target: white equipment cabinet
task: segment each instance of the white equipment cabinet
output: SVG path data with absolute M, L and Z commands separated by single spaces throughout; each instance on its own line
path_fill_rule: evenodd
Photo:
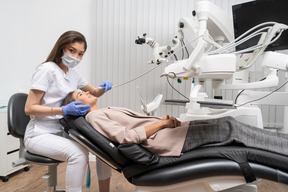
M 13 162 L 15 162 L 18 158 L 19 160 L 19 150 L 20 142 L 18 138 L 16 138 L 9 134 L 7 120 L 7 109 L 0 109 L 0 177 L 1 177 L 3 182 L 4 182 L 8 181 L 9 177 L 8 175 L 17 171 L 23 168 L 24 168 L 25 171 L 28 171 L 30 167 L 26 164 L 26 165 L 13 166 Z

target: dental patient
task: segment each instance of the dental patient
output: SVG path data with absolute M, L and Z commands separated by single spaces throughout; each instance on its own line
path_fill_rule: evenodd
M 85 117 L 86 121 L 90 123 L 95 129 L 107 138 L 112 141 L 120 143 L 135 143 L 139 144 L 154 154 L 161 156 L 179 156 L 186 151 L 205 146 L 219 146 L 232 144 L 237 144 L 269 151 L 285 155 L 288 155 L 288 135 L 283 133 L 273 132 L 247 125 L 237 121 L 231 117 L 225 117 L 216 119 L 202 120 L 197 120 L 189 122 L 180 122 L 175 118 L 167 115 L 163 118 L 147 116 L 130 110 L 125 108 L 116 107 L 98 108 L 97 103 L 97 98 L 88 92 L 82 92 L 76 91 L 68 94 L 64 100 L 63 106 L 73 101 L 80 101 L 91 106 Z

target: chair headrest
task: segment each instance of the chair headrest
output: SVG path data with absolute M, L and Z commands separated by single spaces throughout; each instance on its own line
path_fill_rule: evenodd
M 125 164 L 129 163 L 130 160 L 121 153 L 117 148 L 118 144 L 113 142 L 109 140 L 100 133 L 89 124 L 83 117 L 79 117 L 71 116 L 67 115 L 60 119 L 60 122 L 66 132 L 70 129 L 72 129 L 76 130 L 82 134 L 89 140 L 93 143 L 101 148 L 118 163 L 121 165 L 125 165 Z

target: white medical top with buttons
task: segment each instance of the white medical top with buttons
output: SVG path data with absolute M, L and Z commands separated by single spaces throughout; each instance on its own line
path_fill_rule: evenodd
M 41 105 L 49 107 L 60 107 L 63 100 L 69 92 L 74 91 L 83 87 L 88 84 L 86 80 L 74 69 L 69 69 L 69 71 L 65 74 L 63 70 L 59 66 L 53 62 L 49 62 L 38 65 L 36 72 L 33 75 L 31 85 L 31 89 L 34 89 L 46 92 L 40 102 Z M 58 120 L 63 116 L 61 115 L 57 115 L 55 116 L 44 116 L 46 117 L 31 116 L 31 119 L 26 129 L 25 138 L 39 135 L 47 133 L 60 134 L 64 131 L 63 130 Z

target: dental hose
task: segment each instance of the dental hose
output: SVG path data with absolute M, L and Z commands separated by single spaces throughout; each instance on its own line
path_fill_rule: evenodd
M 113 85 L 112 88 L 116 88 L 124 85 L 136 80 L 137 79 L 138 79 L 143 76 L 149 73 L 158 67 L 160 65 L 156 65 L 156 66 L 144 73 L 128 81 L 117 85 Z M 98 89 L 105 89 L 105 87 L 95 87 Z

